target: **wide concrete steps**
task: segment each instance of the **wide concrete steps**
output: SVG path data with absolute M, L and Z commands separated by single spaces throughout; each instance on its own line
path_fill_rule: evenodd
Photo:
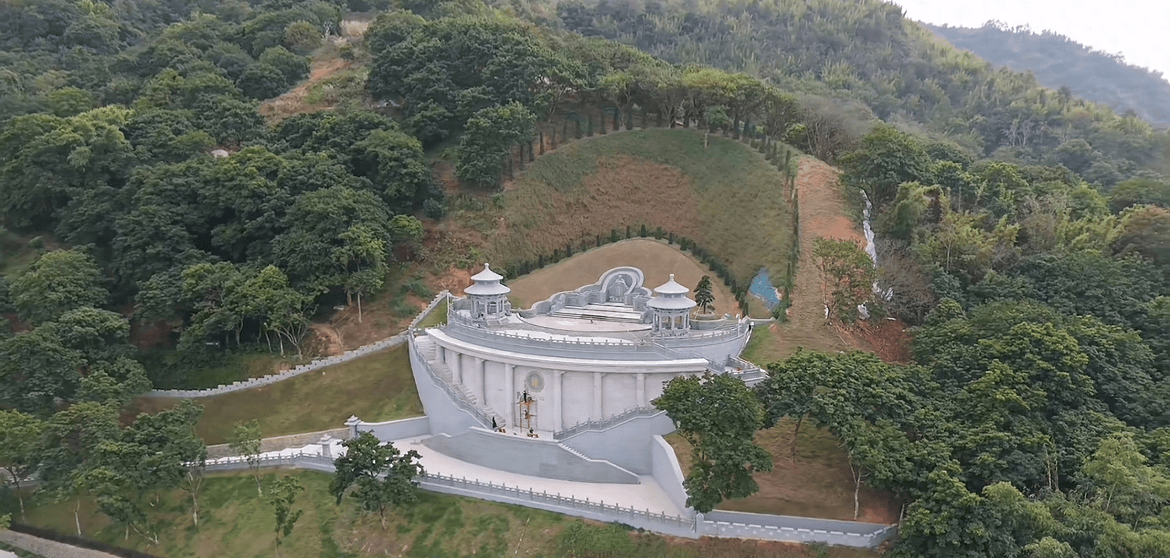
M 612 304 L 591 304 L 581 307 L 565 307 L 550 314 L 550 316 L 581 319 L 589 319 L 627 323 L 642 323 L 641 313 L 631 310 L 628 306 Z

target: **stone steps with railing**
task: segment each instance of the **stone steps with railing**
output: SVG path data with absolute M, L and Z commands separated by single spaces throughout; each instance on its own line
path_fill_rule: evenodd
M 489 407 L 482 405 L 476 396 L 463 384 L 455 381 L 453 372 L 443 363 L 438 358 L 438 346 L 425 335 L 414 336 L 414 346 L 422 360 L 427 364 L 428 372 L 445 387 L 446 391 L 456 399 L 457 403 L 461 403 L 471 409 L 484 420 L 484 427 L 490 427 L 493 419 L 499 424 L 505 424 L 503 417 Z
M 586 431 L 604 431 L 641 417 L 653 417 L 665 413 L 665 411 L 652 407 L 637 407 L 601 420 L 581 422 L 560 431 L 554 432 L 554 439 L 561 441 Z

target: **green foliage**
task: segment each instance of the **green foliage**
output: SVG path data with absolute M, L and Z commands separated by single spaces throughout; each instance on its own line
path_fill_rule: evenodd
M 415 478 L 424 473 L 418 452 L 412 449 L 403 454 L 391 443 L 382 444 L 371 432 L 363 431 L 358 437 L 344 442 L 347 453 L 334 461 L 336 471 L 330 486 L 330 491 L 339 506 L 347 490 L 356 485 L 351 495 L 359 501 L 365 511 L 378 513 L 385 529 L 385 510 L 415 501 Z
M 43 420 L 18 411 L 0 410 L 0 468 L 4 469 L 14 484 L 19 502 L 22 519 L 24 518 L 24 494 L 21 490 L 21 482 L 27 480 L 40 465 L 40 441 L 46 425 Z
M 695 300 L 701 312 L 705 313 L 709 312 L 709 307 L 714 301 L 714 296 L 712 290 L 712 285 L 710 277 L 704 274 L 694 289 L 695 296 Z
M 244 458 L 248 464 L 256 483 L 258 495 L 262 495 L 263 491 L 260 479 L 260 468 L 259 455 L 261 451 L 263 437 L 259 423 L 255 420 L 245 422 L 241 421 L 234 424 L 231 434 L 228 440 L 228 444 L 232 451 Z
M 297 21 L 288 25 L 285 31 L 283 39 L 283 44 L 294 52 L 305 54 L 315 49 L 321 45 L 323 41 L 322 35 L 318 28 L 311 23 L 306 21 Z
M 1119 213 L 1131 206 L 1138 205 L 1155 205 L 1165 208 L 1170 206 L 1170 183 L 1146 178 L 1135 178 L 1117 184 L 1109 194 L 1109 209 L 1115 213 Z
M 531 142 L 536 116 L 517 101 L 506 105 L 485 108 L 476 112 L 467 122 L 465 131 L 459 143 L 456 173 L 460 180 L 473 184 L 492 187 L 499 184 L 502 165 L 507 158 L 510 170 L 511 145 Z
M 817 265 L 830 287 L 830 299 L 825 301 L 829 311 L 829 317 L 845 322 L 855 321 L 858 312 L 857 307 L 873 299 L 872 286 L 876 277 L 873 261 L 859 244 L 853 241 L 821 238 L 815 240 L 814 255 L 817 259 Z
M 902 183 L 917 182 L 928 180 L 931 161 L 921 141 L 891 126 L 879 126 L 865 136 L 857 150 L 851 152 L 840 161 L 846 171 L 842 179 L 846 184 L 866 191 L 874 205 L 880 208 L 894 201 Z
M 296 477 L 288 476 L 278 479 L 270 489 L 269 503 L 272 507 L 276 522 L 275 531 L 276 556 L 280 556 L 280 547 L 284 540 L 291 534 L 294 527 L 304 513 L 303 509 L 293 510 L 297 496 L 304 488 Z
M 667 412 L 679 431 L 694 447 L 693 469 L 683 483 L 688 495 L 687 505 L 702 513 L 708 512 L 724 499 L 745 497 L 757 492 L 758 486 L 752 477 L 754 471 L 771 471 L 772 457 L 753 443 L 753 435 L 763 424 L 763 411 L 758 400 L 742 382 L 727 375 L 708 374 L 702 376 L 678 377 L 667 383 L 662 396 L 652 401 L 655 406 Z
M 403 117 L 430 142 L 441 140 L 451 133 L 473 125 L 467 120 L 479 111 L 497 105 L 505 107 L 512 103 L 532 109 L 539 104 L 537 92 L 548 87 L 560 87 L 572 78 L 564 77 L 557 67 L 559 60 L 542 38 L 529 26 L 515 19 L 463 17 L 421 21 L 406 15 L 381 17 L 371 28 L 369 40 L 376 54 L 369 78 L 369 89 L 377 99 L 403 100 Z M 506 146 L 516 140 L 505 139 L 499 146 Z

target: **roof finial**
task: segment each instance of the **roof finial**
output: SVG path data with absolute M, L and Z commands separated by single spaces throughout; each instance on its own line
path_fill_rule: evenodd
M 674 273 L 670 274 L 670 280 L 673 281 L 675 277 Z
M 490 270 L 490 263 L 485 263 L 485 270 Z

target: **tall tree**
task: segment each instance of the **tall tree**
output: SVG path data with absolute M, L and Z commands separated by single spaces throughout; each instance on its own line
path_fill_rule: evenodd
M 753 436 L 763 423 L 763 410 L 757 398 L 741 381 L 728 375 L 708 374 L 701 376 L 677 376 L 667 384 L 662 396 L 651 402 L 657 407 L 666 411 L 681 435 L 692 444 L 694 457 L 692 471 L 683 482 L 688 494 L 687 505 L 702 513 L 708 513 L 723 499 L 748 497 L 759 489 L 752 474 L 772 470 L 772 461 L 767 452 L 753 443 Z
M 21 518 L 25 517 L 23 498 L 24 494 L 21 488 L 21 482 L 27 479 L 39 466 L 41 436 L 45 428 L 45 422 L 35 417 L 18 411 L 0 410 L 0 467 L 6 471 L 14 484 L 20 507 Z
M 849 322 L 855 319 L 859 311 L 857 307 L 873 299 L 873 285 L 876 278 L 876 272 L 873 261 L 857 242 L 846 240 L 817 238 L 814 245 L 814 255 L 817 259 L 817 264 L 830 288 L 825 304 L 829 311 L 827 317 L 832 317 L 844 322 Z
M 709 275 L 703 275 L 694 290 L 696 302 L 701 312 L 709 314 L 711 305 L 714 301 L 714 296 L 712 290 L 712 283 Z
M 330 485 L 330 490 L 339 504 L 350 487 L 357 486 L 352 495 L 367 512 L 378 512 L 384 529 L 386 510 L 415 500 L 414 490 L 416 483 L 414 479 L 424 472 L 419 460 L 421 456 L 414 449 L 402 454 L 392 443 L 381 443 L 371 432 L 362 432 L 358 437 L 344 442 L 346 453 L 334 461 L 336 471 Z
M 247 422 L 237 422 L 233 427 L 232 435 L 228 439 L 229 446 L 233 451 L 245 459 L 249 466 L 257 486 L 258 496 L 263 494 L 259 471 L 260 466 L 259 455 L 261 451 L 262 435 L 258 421 L 254 420 Z
M 270 505 L 272 506 L 276 522 L 275 533 L 276 556 L 280 557 L 280 548 L 285 539 L 290 535 L 295 525 L 304 513 L 303 509 L 293 510 L 298 493 L 305 491 L 298 479 L 292 476 L 286 476 L 277 480 L 272 487 L 269 498 Z
M 493 187 L 499 184 L 501 168 L 514 145 L 532 142 L 536 117 L 528 108 L 517 102 L 506 105 L 490 107 L 478 111 L 468 120 L 458 148 L 458 158 L 456 164 L 456 173 L 460 180 L 473 184 Z
M 101 307 L 106 301 L 109 293 L 100 285 L 102 276 L 97 264 L 90 256 L 74 250 L 54 250 L 44 254 L 13 279 L 9 287 L 10 295 L 22 318 L 36 324 L 52 320 L 70 310 L 86 306 Z

